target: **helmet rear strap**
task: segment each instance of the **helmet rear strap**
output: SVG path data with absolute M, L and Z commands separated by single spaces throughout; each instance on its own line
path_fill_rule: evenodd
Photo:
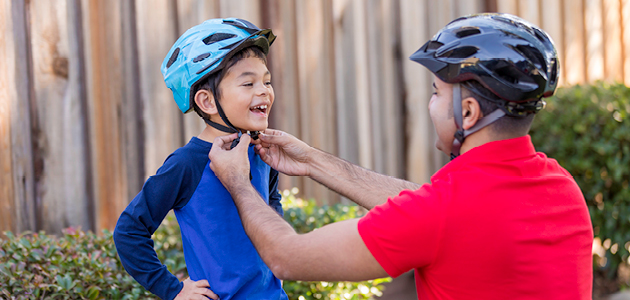
M 507 114 L 501 109 L 497 109 L 478 120 L 476 124 L 469 129 L 465 130 L 463 129 L 462 102 L 461 90 L 460 83 L 453 84 L 453 111 L 457 130 L 456 132 L 451 151 L 451 160 L 460 155 L 460 149 L 466 137 L 491 124 Z

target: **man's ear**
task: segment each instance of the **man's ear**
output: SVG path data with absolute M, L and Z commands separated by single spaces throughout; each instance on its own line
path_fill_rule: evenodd
M 214 96 L 212 92 L 204 89 L 199 89 L 201 90 L 197 91 L 194 97 L 194 100 L 197 106 L 205 113 L 209 115 L 214 115 L 218 113 L 216 105 Z
M 479 102 L 473 97 L 468 97 L 462 100 L 462 111 L 463 119 L 462 126 L 465 131 L 473 127 L 483 116 Z

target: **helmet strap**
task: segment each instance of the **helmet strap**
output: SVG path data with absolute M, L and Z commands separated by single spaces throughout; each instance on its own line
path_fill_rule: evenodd
M 238 133 L 238 137 L 232 143 L 230 149 L 234 148 L 239 142 L 242 135 L 241 130 L 236 129 L 229 121 L 226 116 L 221 107 L 218 101 L 216 101 L 217 106 L 219 114 L 224 122 L 229 126 L 222 125 L 218 123 L 212 121 L 206 118 L 203 118 L 206 124 L 220 131 L 228 133 Z M 247 131 L 254 140 L 258 139 L 259 135 L 259 131 Z M 251 178 L 251 173 L 250 176 Z
M 506 114 L 502 109 L 498 109 L 478 120 L 476 124 L 469 129 L 465 130 L 463 128 L 462 103 L 461 88 L 459 83 L 455 83 L 453 86 L 453 111 L 457 130 L 454 136 L 454 139 L 451 151 L 451 160 L 459 156 L 461 147 L 466 137 L 491 124 Z
M 212 121 L 206 118 L 203 118 L 206 124 L 220 131 L 230 133 L 234 133 L 238 131 L 233 128 L 231 128 Z

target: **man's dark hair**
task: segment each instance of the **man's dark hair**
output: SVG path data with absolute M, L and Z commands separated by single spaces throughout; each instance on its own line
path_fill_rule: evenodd
M 471 97 L 477 100 L 481 108 L 481 111 L 485 117 L 497 109 L 501 109 L 498 103 L 504 101 L 490 91 L 477 81 L 471 80 L 461 83 L 462 89 L 462 98 Z M 517 135 L 527 134 L 534 118 L 534 114 L 529 114 L 523 117 L 515 116 L 511 116 L 506 114 L 493 123 L 487 126 L 494 132 L 498 134 Z
M 224 68 L 219 71 L 212 74 L 205 79 L 203 79 L 191 88 L 194 92 L 191 101 L 194 111 L 201 117 L 209 120 L 210 116 L 205 113 L 199 108 L 194 100 L 194 95 L 200 90 L 206 90 L 212 92 L 216 102 L 220 100 L 220 93 L 219 84 L 234 65 L 243 59 L 252 57 L 261 59 L 266 66 L 267 62 L 267 57 L 261 48 L 256 46 L 252 46 L 243 49 L 231 56 L 227 62 Z

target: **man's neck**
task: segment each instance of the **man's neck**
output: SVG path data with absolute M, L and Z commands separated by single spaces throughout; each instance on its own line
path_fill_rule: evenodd
M 509 139 L 521 137 L 527 134 L 498 134 L 489 127 L 485 127 L 467 137 L 462 145 L 460 151 L 460 155 L 474 148 L 485 144 L 490 142 Z

